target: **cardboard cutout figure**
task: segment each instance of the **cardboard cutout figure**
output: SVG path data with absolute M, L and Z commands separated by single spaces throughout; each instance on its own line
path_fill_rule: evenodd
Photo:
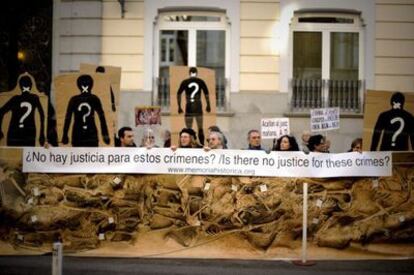
M 45 138 L 44 128 L 45 115 L 39 96 L 33 93 L 31 89 L 35 86 L 30 76 L 27 74 L 20 77 L 18 82 L 21 94 L 15 95 L 4 105 L 0 109 L 0 125 L 2 125 L 4 115 L 9 112 L 11 112 L 11 117 L 7 134 L 7 146 L 36 146 L 36 141 L 37 129 L 35 115 L 38 111 L 40 118 L 40 123 L 39 142 L 42 147 L 46 139 Z M 0 139 L 4 138 L 4 135 L 0 127 Z
M 198 134 L 197 139 L 201 143 L 205 144 L 205 134 L 209 126 L 216 124 L 216 96 L 215 71 L 211 69 L 200 67 L 192 68 L 185 66 L 170 66 L 169 71 L 170 124 L 171 134 L 171 140 L 172 144 L 178 144 L 178 135 L 182 128 L 191 128 Z
M 117 129 L 117 110 L 119 110 L 120 94 L 121 71 L 121 67 L 103 65 L 89 64 L 82 63 L 80 66 L 80 73 L 92 75 L 93 74 L 102 75 L 106 80 L 108 86 L 104 87 L 101 93 L 100 98 L 102 102 L 108 101 L 110 105 L 109 111 L 113 112 L 113 116 L 112 122 L 109 118 L 109 114 L 107 113 L 108 123 L 113 129 Z M 97 80 L 95 77 L 95 85 L 98 85 Z M 106 107 L 104 104 L 104 110 Z
M 114 93 L 111 85 L 110 87 L 110 94 L 111 104 L 111 108 L 113 112 L 116 112 L 116 106 Z M 96 72 L 99 73 L 105 73 L 105 67 L 101 66 L 99 66 L 96 68 Z
M 363 151 L 410 151 L 414 150 L 414 138 L 413 134 L 414 128 L 414 121 L 413 117 L 414 111 L 414 93 L 368 90 L 365 97 L 363 136 Z
M 73 125 L 71 142 L 73 147 L 97 147 L 99 143 L 98 137 L 98 133 L 95 121 L 95 112 L 97 113 L 100 121 L 102 137 L 105 143 L 109 144 L 110 140 L 107 126 L 104 111 L 100 99 L 96 95 L 92 94 L 93 80 L 90 75 L 81 75 L 77 80 L 77 85 L 81 94 L 72 97 L 69 102 L 66 113 L 62 138 L 62 143 L 65 144 L 69 143 L 68 133 L 71 122 L 72 116 L 74 116 L 74 121 Z
M 374 131 L 371 142 L 371 151 L 376 151 L 382 134 L 382 140 L 380 146 L 380 151 L 405 151 L 409 150 L 409 144 L 411 144 L 411 148 L 414 148 L 414 118 L 412 114 L 404 110 L 405 97 L 401 92 L 395 92 L 390 99 L 391 109 L 380 114 L 375 125 Z
M 204 144 L 203 118 L 203 108 L 201 98 L 201 93 L 204 93 L 206 104 L 206 112 L 211 112 L 211 108 L 210 104 L 209 93 L 206 83 L 202 79 L 197 77 L 198 69 L 192 66 L 189 70 L 190 77 L 182 81 L 178 90 L 177 95 L 178 114 L 184 113 L 181 106 L 181 101 L 182 93 L 185 92 L 186 103 L 185 108 L 185 124 L 187 128 L 192 128 L 193 120 L 195 120 L 197 124 L 199 140 L 201 144 Z
M 109 90 L 109 94 L 111 102 L 111 111 L 116 112 L 119 105 L 120 82 L 121 80 L 121 67 L 109 66 L 104 65 L 100 66 L 93 64 L 85 64 L 81 63 L 80 66 L 80 73 L 90 74 L 97 73 L 104 75 L 109 79 L 110 83 Z

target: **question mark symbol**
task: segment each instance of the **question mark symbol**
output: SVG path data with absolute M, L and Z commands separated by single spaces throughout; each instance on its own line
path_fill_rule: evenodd
M 211 154 L 210 156 L 212 160 L 211 161 L 212 164 L 214 164 L 214 162 L 216 155 L 215 154 Z
M 26 112 L 23 115 L 20 119 L 19 121 L 20 125 L 19 123 L 19 128 L 24 128 L 24 120 L 28 117 L 32 110 L 32 105 L 30 103 L 26 102 L 21 102 L 20 107 L 23 108 L 27 108 Z
M 398 136 L 402 131 L 405 125 L 405 121 L 400 117 L 395 117 L 390 121 L 392 125 L 393 124 L 399 121 L 400 125 L 396 132 L 393 134 L 392 138 L 391 142 L 392 140 L 391 146 L 396 146 L 396 142 L 395 144 L 396 139 Z
M 87 111 L 83 116 L 83 118 L 82 116 L 83 122 L 84 124 L 86 123 L 86 119 L 91 113 L 91 106 L 87 103 L 83 102 L 85 103 L 81 103 L 78 108 L 78 111 L 81 111 L 83 107 L 86 107 Z M 84 125 L 82 126 L 84 127 L 82 128 L 87 129 L 87 125 Z
M 390 157 L 388 156 L 385 157 L 386 163 L 387 167 L 390 160 Z
M 195 93 L 196 95 L 199 90 L 199 85 L 195 82 L 191 82 L 188 86 L 188 88 L 192 88 L 193 87 L 195 88 L 193 92 L 191 94 L 191 102 L 194 102 L 194 99 Z

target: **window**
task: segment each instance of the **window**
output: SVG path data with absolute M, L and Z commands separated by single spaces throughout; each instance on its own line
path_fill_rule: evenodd
M 228 43 L 226 43 L 228 33 L 226 20 L 224 14 L 217 12 L 167 12 L 159 15 L 157 23 L 156 34 L 156 41 L 158 41 L 155 52 L 155 64 L 158 64 L 158 70 L 154 71 L 157 82 L 156 89 L 154 96 L 154 102 L 162 106 L 163 110 L 168 110 L 169 106 L 169 66 L 192 66 L 203 67 L 215 70 L 216 80 L 216 105 L 218 111 L 224 110 L 227 102 L 229 90 L 227 86 L 228 72 L 228 66 L 226 56 L 228 56 Z
M 323 12 L 296 11 L 291 26 L 292 63 L 290 101 L 292 111 L 305 111 L 312 108 L 331 107 L 340 107 L 342 112 L 358 113 L 362 112 L 362 95 L 364 80 L 363 75 L 363 28 L 359 13 L 355 12 L 337 13 Z

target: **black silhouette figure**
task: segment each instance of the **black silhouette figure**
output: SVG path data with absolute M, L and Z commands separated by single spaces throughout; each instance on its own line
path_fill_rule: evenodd
M 203 119 L 203 113 L 201 97 L 201 92 L 203 92 L 205 96 L 206 102 L 206 113 L 211 111 L 209 96 L 209 92 L 207 86 L 203 80 L 197 77 L 198 69 L 192 66 L 189 70 L 190 77 L 182 81 L 180 85 L 179 89 L 177 93 L 178 113 L 183 113 L 181 106 L 181 94 L 185 91 L 186 98 L 185 117 L 185 123 L 187 128 L 192 128 L 194 117 L 197 124 L 199 140 L 201 144 L 204 144 Z
M 39 142 L 42 147 L 45 141 L 44 126 L 45 115 L 38 96 L 31 93 L 31 91 L 33 84 L 31 78 L 28 76 L 22 76 L 19 81 L 19 86 L 22 94 L 13 96 L 0 110 L 0 125 L 2 124 L 3 118 L 7 112 L 11 111 L 11 118 L 7 135 L 7 146 L 36 146 L 36 132 L 35 115 L 37 109 L 40 116 L 40 127 Z M 0 127 L 0 139 L 4 138 L 4 135 Z
M 71 142 L 73 147 L 97 147 L 99 143 L 98 134 L 95 119 L 95 111 L 98 115 L 100 120 L 102 137 L 105 143 L 109 145 L 110 139 L 104 113 L 100 99 L 96 95 L 92 94 L 93 80 L 90 75 L 81 75 L 77 80 L 77 85 L 80 91 L 80 94 L 72 97 L 69 102 L 66 113 L 62 141 L 63 145 L 69 143 L 68 134 L 69 128 L 71 124 L 72 115 L 74 115 L 74 121 L 72 129 L 72 137 Z
M 405 151 L 409 150 L 409 142 L 410 140 L 412 150 L 414 147 L 414 118 L 412 114 L 403 109 L 405 100 L 404 94 L 397 92 L 392 95 L 390 102 L 391 104 L 391 109 L 380 114 L 375 125 L 371 143 L 371 151 L 376 151 L 382 134 L 382 139 L 380 147 L 380 151 Z
M 115 99 L 114 93 L 111 84 L 110 86 L 110 93 L 111 103 L 112 111 L 115 112 L 116 112 L 116 108 Z M 99 73 L 105 73 L 105 68 L 103 66 L 99 66 L 96 68 L 96 72 Z

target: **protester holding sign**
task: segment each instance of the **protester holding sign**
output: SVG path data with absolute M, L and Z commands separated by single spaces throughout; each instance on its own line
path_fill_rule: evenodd
M 216 149 L 225 149 L 224 146 L 224 137 L 222 133 L 220 132 L 211 131 L 209 134 L 207 141 L 208 141 L 208 147 L 205 147 L 205 150 Z
M 217 132 L 221 133 L 221 134 L 223 137 L 223 149 L 227 149 L 229 148 L 228 143 L 228 141 L 226 137 L 218 126 L 214 125 L 210 126 L 209 126 L 208 130 L 208 134 L 209 136 L 211 132 Z
M 248 132 L 247 141 L 248 139 L 248 146 L 247 150 L 265 150 L 261 145 L 261 136 L 259 131 L 255 129 L 253 129 Z
M 132 128 L 128 127 L 123 127 L 119 129 L 118 134 L 118 141 L 116 145 L 116 147 L 136 147 L 135 143 L 134 142 L 134 134 Z
M 299 147 L 295 138 L 295 137 L 287 135 L 283 135 L 278 139 L 276 143 L 272 149 L 272 151 L 299 151 Z
M 362 150 L 362 138 L 357 138 L 353 140 L 351 144 L 351 149 L 347 152 L 360 152 L 361 154 Z
M 201 145 L 197 143 L 197 136 L 195 132 L 192 128 L 184 128 L 180 131 L 179 138 L 179 148 L 202 148 L 202 146 Z M 171 148 L 174 152 L 177 148 L 177 146 L 171 146 Z
M 309 138 L 308 145 L 310 152 L 315 152 L 324 153 L 326 152 L 326 148 L 325 141 L 326 143 L 325 137 L 319 134 L 318 135 L 314 135 Z
M 155 136 L 153 130 L 148 128 L 148 129 L 145 130 L 143 135 L 141 139 L 141 142 L 140 147 L 145 147 L 149 148 L 158 147 L 155 143 Z

